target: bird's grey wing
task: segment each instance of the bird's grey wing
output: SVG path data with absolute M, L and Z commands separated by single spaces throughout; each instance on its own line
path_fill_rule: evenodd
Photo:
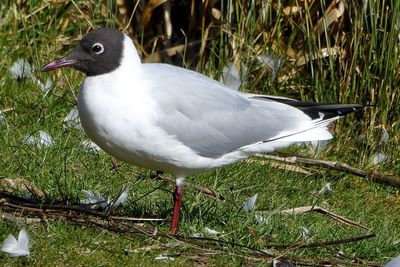
M 270 105 L 266 104 L 266 100 L 250 100 L 246 95 L 230 89 L 218 82 L 198 73 L 164 64 L 144 64 L 147 73 L 152 73 L 152 97 L 159 103 L 159 107 L 162 111 L 157 123 L 161 129 L 178 140 L 201 156 L 205 157 L 216 158 L 242 147 L 272 138 L 291 127 L 295 128 L 298 122 L 299 111 L 291 113 L 294 109 L 284 104 L 269 101 Z

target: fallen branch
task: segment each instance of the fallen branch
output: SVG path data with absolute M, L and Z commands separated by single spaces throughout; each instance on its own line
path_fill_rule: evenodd
M 395 176 L 391 177 L 377 172 L 369 172 L 350 166 L 345 163 L 323 160 L 314 159 L 303 157 L 295 156 L 283 153 L 275 153 L 273 154 L 257 154 L 258 157 L 264 159 L 278 161 L 293 164 L 302 164 L 312 166 L 316 166 L 323 167 L 329 169 L 336 170 L 351 174 L 364 178 L 369 178 L 375 182 L 400 188 L 400 177 Z
M 288 163 L 275 162 L 273 163 L 265 161 L 264 161 L 259 164 L 264 165 L 266 165 L 267 164 L 275 168 L 281 169 L 284 170 L 296 172 L 298 173 L 310 175 L 310 174 L 314 173 L 314 171 L 310 169 L 306 169 L 299 166 Z M 259 162 L 257 159 L 253 158 L 248 158 L 244 160 L 244 162 L 249 163 Z
M 116 216 L 111 214 L 107 211 L 100 211 L 91 209 L 85 205 L 72 205 L 52 204 L 32 203 L 27 200 L 0 191 L 0 205 L 1 211 L 9 212 L 9 213 L 17 210 L 25 213 L 32 214 L 37 217 L 47 219 L 55 217 L 57 218 L 62 217 L 71 217 L 81 218 L 90 216 L 107 221 L 128 221 L 137 223 L 140 222 L 162 222 L 167 219 L 161 218 L 144 218 L 121 216 Z M 14 218 L 12 218 L 6 215 L 5 219 L 13 220 Z M 18 218 L 16 218 L 18 222 Z

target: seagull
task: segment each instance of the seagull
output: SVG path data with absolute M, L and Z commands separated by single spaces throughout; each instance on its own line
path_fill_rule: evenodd
M 167 64 L 151 63 L 142 63 L 132 40 L 121 31 L 111 28 L 103 28 L 88 33 L 66 57 L 54 60 L 43 67 L 42 72 L 71 67 L 86 74 L 79 91 L 77 106 L 82 126 L 87 135 L 102 149 L 116 158 L 130 164 L 145 168 L 162 171 L 172 174 L 176 180 L 173 215 L 171 226 L 171 234 L 178 234 L 179 213 L 183 195 L 184 182 L 187 177 L 205 171 L 234 163 L 257 153 L 266 153 L 300 142 L 331 139 L 332 135 L 328 130 L 328 124 L 351 112 L 361 109 L 363 105 L 353 104 L 325 104 L 301 102 L 290 98 L 239 92 L 231 89 L 219 82 L 197 72 Z

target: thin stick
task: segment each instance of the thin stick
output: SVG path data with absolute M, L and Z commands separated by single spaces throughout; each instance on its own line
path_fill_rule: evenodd
M 283 215 L 300 214 L 310 212 L 316 212 L 327 215 L 333 219 L 345 224 L 357 227 L 367 231 L 371 231 L 368 228 L 344 217 L 336 214 L 320 207 L 316 206 L 305 206 L 303 207 L 298 207 L 290 209 L 287 209 L 279 211 L 280 214 Z
M 257 156 L 263 159 L 271 160 L 289 163 L 294 164 L 301 164 L 315 166 L 323 167 L 329 169 L 336 170 L 355 175 L 364 178 L 369 178 L 375 182 L 400 188 L 400 177 L 395 176 L 391 177 L 377 172 L 369 172 L 350 166 L 345 163 L 323 160 L 314 159 L 303 157 L 301 157 L 283 153 L 275 153 L 273 154 L 257 154 Z

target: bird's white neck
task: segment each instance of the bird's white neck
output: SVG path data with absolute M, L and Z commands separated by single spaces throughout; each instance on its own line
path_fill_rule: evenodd
M 125 67 L 136 68 L 140 68 L 141 64 L 141 61 L 136 48 L 135 47 L 132 40 L 126 35 L 124 35 L 123 50 L 121 62 L 120 67 L 127 66 Z

